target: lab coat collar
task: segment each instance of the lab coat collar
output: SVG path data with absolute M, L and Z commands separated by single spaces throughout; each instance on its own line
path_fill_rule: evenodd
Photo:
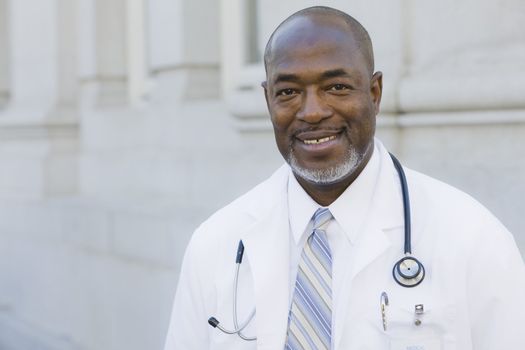
M 369 215 L 369 220 L 375 222 L 379 228 L 385 230 L 399 227 L 404 225 L 403 204 L 401 186 L 398 172 L 395 168 L 389 153 L 380 141 L 376 139 L 375 141 L 380 157 L 379 170 L 374 192 L 372 196 L 371 205 Z
M 378 146 L 374 146 L 374 150 L 370 159 L 365 167 L 359 175 L 353 182 L 329 207 L 332 214 L 335 219 L 339 224 L 352 244 L 355 244 L 358 235 L 363 231 L 362 226 L 368 213 L 377 182 L 380 162 Z
M 355 222 L 360 222 L 364 219 L 355 214 L 349 214 L 343 207 L 342 203 L 347 202 L 366 217 L 373 217 L 369 214 L 378 214 L 373 219 L 379 228 L 386 229 L 403 225 L 403 217 L 402 198 L 399 177 L 388 152 L 379 140 L 375 138 L 373 154 L 368 164 L 360 175 L 333 204 L 329 206 L 335 218 L 345 226 L 355 227 Z M 288 164 L 284 164 L 266 181 L 256 188 L 257 195 L 253 195 L 251 201 L 245 202 L 242 211 L 251 216 L 255 223 L 268 219 L 277 205 L 288 204 L 288 183 L 294 181 L 303 193 L 297 196 L 297 203 L 307 203 L 303 206 L 313 209 L 312 213 L 299 215 L 299 219 L 290 221 L 292 232 L 303 232 L 315 211 L 320 206 L 304 192 L 293 176 Z M 359 208 L 364 206 L 362 200 L 366 200 L 369 197 L 369 213 Z M 289 212 L 295 214 L 294 202 Z M 356 234 L 351 234 L 353 240 Z M 287 205 L 284 206 L 288 214 Z M 354 197 L 360 199 L 355 201 Z
M 391 162 L 389 155 L 379 140 L 375 140 L 374 151 L 369 161 L 361 173 L 355 180 L 343 193 L 340 197 L 329 206 L 330 211 L 343 230 L 350 242 L 354 244 L 358 236 L 363 230 L 363 225 L 372 204 L 378 209 L 389 206 L 389 201 L 385 201 L 384 194 L 381 194 L 381 199 L 373 200 L 377 188 L 388 187 L 388 166 Z M 290 170 L 288 185 L 288 202 L 290 226 L 292 236 L 297 246 L 301 241 L 302 235 L 304 234 L 313 214 L 320 206 L 306 192 L 300 185 Z M 395 213 L 388 211 L 377 218 L 381 222 L 379 226 L 383 229 L 398 225 L 400 216 Z M 397 200 L 395 194 L 386 199 Z

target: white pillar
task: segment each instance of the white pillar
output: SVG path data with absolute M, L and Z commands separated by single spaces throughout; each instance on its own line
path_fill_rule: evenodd
M 150 92 L 152 101 L 167 101 L 171 102 L 189 99 L 217 98 L 220 81 L 219 73 L 220 45 L 220 5 L 218 0 L 156 0 L 148 2 L 148 43 L 151 50 L 149 57 L 149 63 L 155 83 L 154 89 Z
M 28 119 L 43 119 L 55 102 L 56 92 L 56 29 L 57 13 L 56 0 L 17 0 L 9 2 L 7 8 L 9 43 L 8 59 L 10 70 L 11 81 L 10 89 L 11 97 L 10 106 L 17 118 Z
M 244 39 L 245 27 L 245 23 L 243 20 L 245 13 L 245 2 L 242 0 L 223 0 L 221 3 L 221 11 L 222 25 L 221 32 L 223 36 L 222 41 L 222 54 L 221 61 L 222 83 L 222 92 L 223 96 L 226 100 L 230 100 L 232 92 L 234 92 L 240 79 L 240 72 L 246 61 L 247 43 Z
M 6 104 L 8 98 L 9 90 L 9 66 L 8 55 L 9 49 L 8 45 L 7 8 L 7 0 L 0 0 L 0 108 Z
M 146 42 L 145 29 L 145 7 L 144 0 L 128 0 L 127 5 L 126 31 L 127 53 L 127 74 L 128 78 L 127 82 L 128 102 L 133 105 L 139 104 L 145 96 L 147 88 Z
M 79 39 L 78 22 L 78 0 L 56 0 L 56 20 L 52 27 L 56 34 L 56 55 L 55 59 L 56 71 L 56 94 L 53 107 L 49 111 L 45 121 L 47 129 L 51 130 L 47 136 L 48 153 L 42 162 L 43 194 L 47 195 L 68 194 L 77 192 L 78 174 L 78 147 L 79 135 L 78 131 L 79 121 L 79 70 L 78 43 Z
M 97 105 L 120 105 L 125 104 L 127 98 L 126 85 L 126 73 L 127 69 L 126 54 L 126 27 L 125 22 L 126 14 L 125 0 L 95 0 L 95 44 L 96 66 L 96 77 L 98 90 Z
M 0 163 L 5 165 L 0 180 L 0 191 L 2 195 L 24 198 L 40 198 L 46 195 L 73 193 L 76 189 L 77 175 L 76 170 L 78 130 L 76 110 L 77 89 L 76 0 L 0 0 L 0 29 L 0 36 L 7 34 L 5 45 L 0 38 L 0 55 L 5 64 L 1 64 L 5 73 L 0 73 L 0 77 L 8 74 L 9 80 L 0 78 L 1 82 L 9 88 L 10 97 L 6 108 L 0 111 Z
M 57 94 L 55 103 L 55 107 L 50 116 L 51 118 L 62 117 L 77 119 L 77 115 L 79 95 L 79 70 L 78 43 L 79 39 L 78 30 L 78 13 L 77 8 L 78 4 L 78 0 L 57 0 L 57 25 L 55 26 L 57 34 L 57 57 L 56 61 L 57 67 Z
M 146 59 L 147 46 L 145 32 L 145 11 L 144 0 L 95 0 L 95 13 L 96 23 L 95 27 L 96 55 L 96 76 L 99 90 L 97 103 L 102 106 L 107 105 L 133 105 L 139 103 L 145 95 L 147 78 Z

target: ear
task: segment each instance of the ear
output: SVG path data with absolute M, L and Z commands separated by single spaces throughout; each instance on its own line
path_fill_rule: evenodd
M 264 90 L 264 94 L 267 106 L 269 108 L 268 90 L 268 86 L 267 81 L 263 81 L 262 83 L 261 81 L 261 86 Z
M 371 78 L 370 91 L 372 99 L 372 100 L 375 106 L 376 115 L 379 113 L 382 94 L 382 72 L 378 71 L 378 72 L 374 73 L 372 79 Z

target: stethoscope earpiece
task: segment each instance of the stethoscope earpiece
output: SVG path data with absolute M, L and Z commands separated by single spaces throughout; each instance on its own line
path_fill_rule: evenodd
M 421 263 L 415 258 L 411 256 L 405 256 L 397 262 L 394 266 L 392 271 L 394 280 L 400 285 L 404 287 L 414 287 L 420 284 L 423 280 L 425 276 L 425 270 L 423 264 Z

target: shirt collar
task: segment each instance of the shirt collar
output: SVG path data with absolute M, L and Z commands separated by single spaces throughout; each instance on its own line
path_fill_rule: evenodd
M 289 219 L 291 232 L 296 244 L 299 244 L 302 236 L 306 230 L 314 212 L 321 206 L 313 200 L 306 192 L 298 182 L 290 169 L 291 173 L 289 177 L 288 186 L 288 197 Z
M 347 189 L 328 207 L 334 218 L 340 226 L 352 244 L 357 237 L 370 206 L 378 178 L 380 166 L 380 155 L 376 145 L 369 161 L 361 173 Z M 300 185 L 291 171 L 288 183 L 288 202 L 290 229 L 296 245 L 301 241 L 302 236 L 305 232 L 315 211 L 321 206 L 312 199 Z

